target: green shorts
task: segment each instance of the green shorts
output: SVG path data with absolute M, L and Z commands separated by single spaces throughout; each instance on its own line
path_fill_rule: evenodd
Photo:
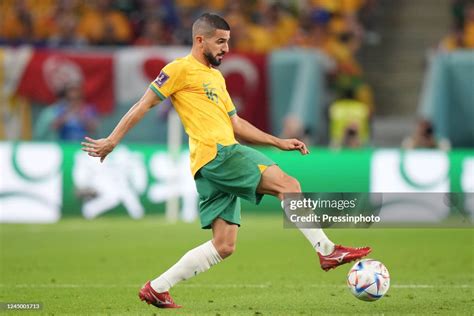
M 259 185 L 262 173 L 267 167 L 275 164 L 273 161 L 261 153 L 251 148 L 238 144 L 227 146 L 218 145 L 217 156 L 196 173 L 195 179 L 197 190 L 199 194 L 199 208 L 201 225 L 203 229 L 210 229 L 213 221 L 217 218 L 221 218 L 226 221 L 240 226 L 241 213 L 240 198 L 243 198 L 258 205 L 264 195 L 256 193 L 257 186 Z

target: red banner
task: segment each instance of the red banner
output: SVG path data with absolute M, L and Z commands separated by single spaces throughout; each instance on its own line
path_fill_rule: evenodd
M 218 68 L 225 77 L 227 88 L 237 109 L 239 115 L 258 127 L 267 131 L 269 127 L 268 119 L 267 76 L 267 56 L 252 54 L 229 54 L 224 57 L 222 64 Z M 141 97 L 149 83 L 154 80 L 164 66 L 176 58 L 183 57 L 190 53 L 189 48 L 183 47 L 172 48 L 140 49 L 131 48 L 120 50 L 115 53 L 116 85 L 116 99 L 120 105 L 125 104 L 129 106 Z
M 100 113 L 109 113 L 113 111 L 115 100 L 114 96 L 113 71 L 113 58 L 111 54 L 93 54 L 89 53 L 80 55 L 73 53 L 67 53 L 52 51 L 35 51 L 23 73 L 17 89 L 17 93 L 30 99 L 37 102 L 48 103 L 52 103 L 57 99 L 57 95 L 65 85 L 73 83 L 81 83 L 83 87 L 83 91 L 86 101 L 94 104 Z
M 239 116 L 247 120 L 257 127 L 265 131 L 269 131 L 268 116 L 267 77 L 267 56 L 254 54 L 229 54 L 224 57 L 222 64 L 218 69 L 222 72 L 226 80 L 226 85 L 229 92 L 236 107 Z
M 83 84 L 83 89 L 86 100 L 95 105 L 100 113 L 110 113 L 114 111 L 114 104 L 131 104 L 139 99 L 148 85 L 157 75 L 165 64 L 175 58 L 184 56 L 190 52 L 187 48 L 164 48 L 153 50 L 144 50 L 129 48 L 110 53 L 88 53 L 82 54 L 53 51 L 35 51 L 23 72 L 17 90 L 19 94 L 41 103 L 53 103 L 57 98 L 57 94 L 65 84 L 79 82 Z M 240 116 L 246 119 L 259 128 L 265 131 L 269 130 L 267 92 L 267 56 L 252 54 L 230 54 L 225 56 L 222 65 L 218 68 L 223 74 L 226 80 L 226 85 Z

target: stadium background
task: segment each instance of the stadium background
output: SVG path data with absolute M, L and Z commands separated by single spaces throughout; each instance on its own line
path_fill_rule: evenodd
M 130 295 L 141 282 L 166 268 L 197 240 L 206 238 L 196 222 L 196 192 L 189 172 L 185 135 L 176 122 L 172 105 L 166 102 L 152 111 L 125 139 L 122 145 L 101 165 L 80 151 L 80 136 L 63 130 L 58 118 L 79 99 L 80 111 L 74 112 L 89 136 L 105 137 L 167 62 L 188 53 L 191 42 L 190 25 L 204 11 L 220 12 L 231 24 L 231 50 L 220 67 L 239 114 L 260 128 L 280 136 L 301 138 L 312 146 L 311 155 L 305 157 L 268 148 L 259 148 L 281 165 L 283 169 L 300 180 L 306 192 L 362 192 L 459 193 L 462 203 L 420 207 L 423 217 L 412 226 L 441 225 L 461 204 L 464 218 L 471 224 L 474 211 L 474 3 L 468 0 L 392 1 L 387 0 L 227 1 L 122 0 L 118 1 L 2 0 L 0 6 L 1 121 L 0 126 L 0 212 L 1 272 L 0 301 L 42 301 L 46 312 L 88 313 L 145 312 Z M 311 266 L 315 262 L 294 232 L 283 231 L 279 202 L 268 196 L 259 207 L 243 203 L 243 224 L 254 231 L 242 230 L 242 255 L 212 275 L 201 277 L 177 293 L 179 298 L 193 297 L 194 313 L 258 313 L 251 308 L 235 308 L 252 300 L 252 295 L 263 295 L 257 303 L 258 312 L 280 314 L 285 297 L 274 293 L 276 285 L 314 294 L 318 301 L 327 299 L 328 287 L 336 297 L 352 303 L 339 287 L 345 271 L 321 279 Z M 393 295 L 377 309 L 357 306 L 333 311 L 336 302 L 308 307 L 311 313 L 324 312 L 390 312 L 404 305 L 400 312 L 425 312 L 432 296 L 439 298 L 430 311 L 463 313 L 473 309 L 473 230 L 440 228 L 431 230 L 336 230 L 330 234 L 348 243 L 367 243 L 380 248 L 376 254 L 395 274 Z M 271 247 L 305 261 L 295 278 L 276 276 L 301 260 L 292 261 L 265 251 L 244 281 L 232 277 L 220 287 L 205 287 L 206 282 L 218 282 L 259 254 L 260 247 Z M 141 245 L 140 232 L 151 238 L 175 240 L 175 247 L 163 246 L 170 256 L 155 265 L 147 247 L 159 247 L 150 242 Z M 55 300 L 60 290 L 77 299 L 71 310 Z M 238 304 L 219 299 L 216 290 L 230 295 L 247 290 Z M 442 250 L 462 253 L 457 267 L 450 259 L 440 264 Z M 398 220 L 410 224 L 419 208 L 400 213 Z M 413 254 L 424 247 L 423 258 L 402 261 L 402 255 Z M 148 260 L 142 272 L 126 270 L 136 266 L 139 259 Z M 137 260 L 123 259 L 123 266 L 114 263 L 126 251 Z M 210 297 L 219 304 L 201 310 L 200 297 L 209 305 Z M 108 291 L 119 290 L 120 304 Z M 407 236 L 419 236 L 419 244 L 413 244 Z M 400 257 L 388 251 L 400 247 Z M 315 274 L 306 280 L 304 269 Z M 107 304 L 97 300 L 96 295 L 104 297 Z M 198 296 L 192 286 L 203 289 Z M 446 279 L 435 279 L 443 271 Z

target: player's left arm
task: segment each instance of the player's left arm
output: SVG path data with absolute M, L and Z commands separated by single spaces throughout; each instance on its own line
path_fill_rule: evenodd
M 235 136 L 250 143 L 266 145 L 271 145 L 280 149 L 289 151 L 292 150 L 299 150 L 301 154 L 305 155 L 309 153 L 309 152 L 305 144 L 301 141 L 297 139 L 282 139 L 269 134 L 262 131 L 244 119 L 240 118 L 237 114 L 233 114 L 230 118 L 231 120 Z

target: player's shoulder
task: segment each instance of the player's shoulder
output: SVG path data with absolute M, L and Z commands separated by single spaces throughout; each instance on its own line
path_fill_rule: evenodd
M 187 69 L 189 65 L 189 60 L 185 57 L 179 57 L 181 58 L 177 58 L 167 64 L 165 67 L 167 69 L 179 70 L 179 71 Z
M 190 63 L 189 54 L 188 56 L 180 57 L 177 58 L 170 62 L 170 64 L 183 65 L 188 65 Z

